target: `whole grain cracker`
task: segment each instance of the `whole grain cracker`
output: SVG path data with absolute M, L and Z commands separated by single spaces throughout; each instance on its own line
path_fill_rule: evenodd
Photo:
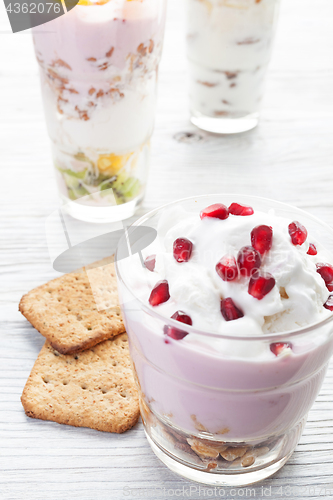
M 24 389 L 21 399 L 26 414 L 30 417 L 74 426 L 87 427 L 101 431 L 121 433 L 129 429 L 135 425 L 139 417 L 139 407 L 138 396 L 131 368 L 126 332 L 111 340 L 107 340 L 93 348 L 75 355 L 63 355 L 54 350 L 50 344 L 46 341 L 35 363 Z
M 50 343 L 58 352 L 65 354 L 79 352 L 89 348 L 107 339 L 112 338 L 125 331 L 120 309 L 117 288 L 113 257 L 95 263 L 88 267 L 62 276 L 34 289 L 22 297 L 19 306 L 19 310 L 26 318 Z M 106 310 L 99 310 L 95 301 L 96 295 L 103 298 Z

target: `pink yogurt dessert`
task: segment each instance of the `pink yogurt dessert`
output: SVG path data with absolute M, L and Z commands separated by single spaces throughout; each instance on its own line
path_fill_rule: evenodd
M 322 244 L 333 244 L 333 231 L 310 215 L 287 205 L 258 198 L 216 195 L 194 198 L 171 204 L 142 218 L 136 225 L 149 225 L 157 229 L 158 236 L 152 244 L 143 251 L 143 267 L 138 253 L 117 263 L 119 290 L 134 368 L 141 396 L 141 409 L 148 439 L 156 454 L 173 470 L 188 478 L 209 484 L 246 485 L 270 476 L 284 464 L 295 449 L 310 409 L 320 389 L 333 348 L 333 257 Z
M 79 4 L 66 14 L 33 30 L 36 55 L 40 66 L 41 84 L 47 127 L 52 142 L 54 160 L 60 192 L 64 200 L 81 201 L 78 203 L 94 207 L 104 207 L 132 202 L 133 207 L 142 199 L 148 171 L 149 143 L 153 129 L 156 103 L 157 71 L 161 55 L 165 17 L 166 0 L 113 0 L 98 2 L 80 0 Z

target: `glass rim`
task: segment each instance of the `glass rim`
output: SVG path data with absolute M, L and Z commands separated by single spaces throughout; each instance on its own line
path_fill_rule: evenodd
M 329 324 L 333 321 L 333 314 L 322 320 L 304 327 L 286 331 L 273 333 L 264 333 L 261 335 L 251 335 L 223 334 L 205 330 L 200 330 L 190 325 L 181 323 L 181 327 L 178 321 L 164 316 L 152 308 L 138 297 L 134 293 L 122 277 L 118 264 L 117 258 L 118 246 L 115 253 L 115 266 L 118 279 L 123 283 L 126 288 L 141 305 L 141 309 L 151 316 L 155 317 L 165 323 L 182 330 L 202 336 L 212 337 L 216 339 L 233 340 L 252 341 L 280 341 L 286 338 L 294 337 L 305 334 Z M 163 205 L 146 213 L 128 227 L 131 228 L 143 225 L 146 221 L 165 209 L 185 202 L 198 199 L 228 196 L 236 197 L 251 200 L 272 203 L 278 205 L 282 208 L 298 212 L 311 219 L 316 223 L 324 227 L 333 235 L 333 230 L 327 223 L 322 221 L 315 216 L 304 210 L 289 204 L 268 198 L 237 193 L 216 193 L 214 194 L 192 196 L 176 200 Z

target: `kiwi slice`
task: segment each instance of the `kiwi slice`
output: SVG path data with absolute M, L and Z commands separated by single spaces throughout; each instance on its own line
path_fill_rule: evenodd
M 127 173 L 123 172 L 117 176 L 112 178 L 107 181 L 103 182 L 100 187 L 100 191 L 102 192 L 112 188 L 115 198 L 118 204 L 121 204 L 131 200 L 139 194 L 141 187 L 139 180 L 134 177 L 128 177 Z M 104 195 L 101 193 L 102 197 Z
M 88 190 L 84 187 L 80 178 L 63 173 L 63 176 L 66 183 L 68 190 L 69 199 L 74 200 L 90 194 Z

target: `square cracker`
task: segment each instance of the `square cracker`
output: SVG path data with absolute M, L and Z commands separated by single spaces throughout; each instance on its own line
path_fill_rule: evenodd
M 135 384 L 131 367 L 126 332 L 111 340 L 107 340 L 93 348 L 75 355 L 63 355 L 54 350 L 50 344 L 46 341 L 35 363 L 24 389 L 21 399 L 25 412 L 29 417 L 53 421 L 74 426 L 88 427 L 101 431 L 121 433 L 131 428 L 138 421 L 139 415 L 138 395 Z
M 26 318 L 50 343 L 58 352 L 65 354 L 78 352 L 89 348 L 107 339 L 112 338 L 125 331 L 120 309 L 117 289 L 117 285 L 113 257 L 110 257 L 85 268 L 62 276 L 32 290 L 22 297 L 19 306 L 19 310 Z M 96 296 L 98 292 L 102 295 L 105 310 L 98 310 L 96 299 L 101 303 L 101 299 Z

